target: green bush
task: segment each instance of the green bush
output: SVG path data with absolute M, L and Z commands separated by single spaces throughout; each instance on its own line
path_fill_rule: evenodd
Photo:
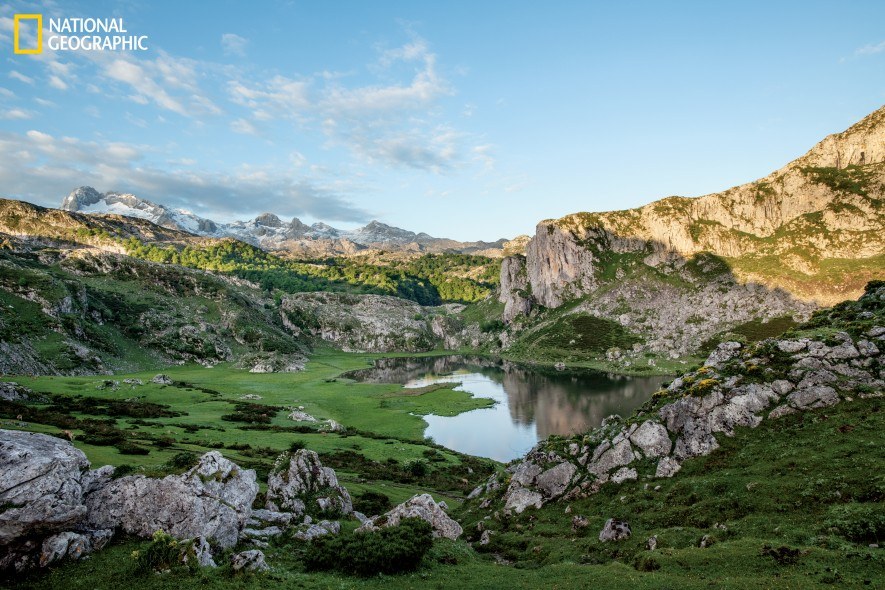
M 849 503 L 830 507 L 829 515 L 825 522 L 827 528 L 834 529 L 845 538 L 860 543 L 878 543 L 885 538 L 885 511 L 879 503 Z
M 355 510 L 360 512 L 368 516 L 378 515 L 387 511 L 392 505 L 389 497 L 382 493 L 371 491 L 365 491 L 354 498 L 353 506 Z
M 144 549 L 133 551 L 132 557 L 136 562 L 136 569 L 139 573 L 162 572 L 175 568 L 188 566 L 192 567 L 196 564 L 192 543 L 188 541 L 179 541 L 163 531 L 159 530 L 153 534 L 151 543 Z
M 195 453 L 188 451 L 176 453 L 168 462 L 168 466 L 179 469 L 188 469 L 192 467 L 196 464 L 198 459 Z
M 422 520 L 414 518 L 404 519 L 398 526 L 384 528 L 376 532 L 356 533 L 331 537 L 321 537 L 309 543 L 304 558 L 305 568 L 309 571 L 322 571 L 337 570 L 343 573 L 365 577 L 380 574 L 396 574 L 415 570 L 432 545 L 431 525 Z

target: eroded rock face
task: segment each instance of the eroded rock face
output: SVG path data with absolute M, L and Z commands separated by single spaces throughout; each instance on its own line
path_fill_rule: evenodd
M 0 435 L 0 504 L 7 507 L 0 515 L 0 548 L 27 536 L 45 536 L 64 531 L 76 525 L 86 513 L 86 508 L 82 501 L 81 477 L 90 465 L 86 456 L 67 441 L 47 435 L 17 431 L 1 430 Z
M 48 435 L 18 431 L 0 430 L 0 507 L 0 571 L 9 569 L 20 571 L 39 566 L 43 567 L 61 559 L 78 559 L 92 551 L 102 548 L 113 532 L 108 530 L 88 530 L 81 525 L 87 511 L 82 497 L 97 473 L 88 471 L 89 463 L 84 454 L 67 441 Z
M 294 453 L 282 455 L 277 461 L 268 479 L 267 506 L 268 510 L 300 513 L 339 514 L 346 515 L 353 512 L 352 500 L 346 489 L 339 484 L 334 469 L 323 467 L 316 452 L 305 449 L 300 449 Z
M 500 276 L 501 281 L 499 301 L 505 304 L 503 315 L 503 321 L 510 324 L 516 316 L 527 315 L 531 310 L 531 299 L 528 294 L 528 280 L 524 256 L 509 256 L 503 259 Z
M 250 516 L 252 504 L 258 491 L 255 472 L 251 470 L 244 470 L 214 451 L 203 455 L 197 465 L 184 474 L 155 479 L 139 476 L 126 476 L 109 482 L 86 496 L 88 524 L 96 528 L 120 528 L 129 534 L 148 538 L 159 529 L 179 539 L 203 537 L 224 549 L 235 545 Z
M 443 509 L 440 504 L 436 503 L 429 494 L 420 494 L 413 497 L 383 515 L 368 520 L 356 531 L 370 531 L 383 527 L 396 526 L 405 518 L 419 518 L 431 525 L 434 537 L 442 537 L 455 540 L 462 534 L 463 530 L 459 523 L 448 516 Z

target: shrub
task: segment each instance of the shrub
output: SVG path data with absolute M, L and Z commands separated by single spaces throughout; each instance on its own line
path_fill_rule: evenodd
M 197 561 L 193 557 L 193 547 L 190 541 L 179 541 L 163 531 L 159 530 L 153 534 L 151 543 L 144 549 L 132 551 L 132 557 L 136 562 L 136 570 L 140 573 L 161 572 L 188 565 L 194 565 Z
M 365 491 L 354 498 L 354 509 L 368 516 L 379 515 L 385 512 L 392 507 L 390 499 L 388 496 L 382 493 L 371 491 Z
M 179 469 L 188 469 L 196 464 L 198 459 L 196 454 L 188 451 L 176 453 L 168 462 L 168 466 Z
M 418 478 L 422 477 L 426 475 L 428 471 L 428 467 L 426 462 L 422 460 L 415 460 L 408 462 L 405 466 L 410 475 Z
M 835 529 L 839 534 L 848 539 L 860 543 L 876 543 L 885 538 L 885 514 L 880 505 L 872 503 L 850 503 L 830 507 L 829 516 L 825 522 L 827 528 Z
M 133 443 L 127 442 L 119 442 L 114 444 L 120 454 L 129 455 L 149 455 L 150 450 Z
M 322 571 L 337 570 L 348 574 L 366 577 L 378 574 L 396 574 L 415 570 L 432 545 L 431 526 L 423 520 L 412 518 L 402 520 L 398 526 L 385 528 L 375 532 L 353 533 L 347 536 L 323 537 L 316 539 L 309 544 L 305 554 L 304 562 L 307 571 Z

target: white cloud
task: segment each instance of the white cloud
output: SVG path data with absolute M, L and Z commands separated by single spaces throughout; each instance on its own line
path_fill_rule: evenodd
M 259 134 L 257 129 L 254 124 L 246 120 L 241 118 L 234 121 L 230 124 L 230 128 L 235 132 L 241 134 L 257 136 Z
M 32 118 L 32 113 L 26 110 L 18 108 L 14 108 L 4 111 L 0 111 L 0 119 L 11 120 L 24 120 Z
M 68 90 L 68 84 L 57 75 L 50 75 L 49 80 L 49 84 L 50 86 L 59 90 Z
M 865 56 L 872 55 L 880 53 L 885 52 L 885 40 L 877 44 L 869 44 L 859 48 L 855 52 L 855 56 Z
M 34 79 L 21 73 L 14 70 L 9 72 L 9 77 L 19 81 L 30 85 L 34 85 Z
M 248 44 L 248 40 L 240 36 L 233 33 L 224 33 L 221 38 L 221 44 L 225 55 L 236 55 L 234 56 L 244 57 L 246 53 L 246 48 Z
M 341 185 L 329 184 L 282 175 L 269 168 L 244 166 L 236 170 L 224 172 L 211 172 L 191 169 L 169 170 L 166 161 L 161 167 L 145 162 L 146 148 L 131 144 L 84 141 L 73 138 L 59 138 L 37 130 L 32 130 L 22 134 L 0 131 L 0 182 L 5 194 L 50 206 L 58 206 L 63 196 L 76 186 L 91 185 L 101 190 L 124 190 L 173 207 L 195 209 L 199 213 L 241 218 L 249 214 L 270 210 L 289 216 L 306 216 L 333 221 L 364 222 L 371 216 L 351 203 L 341 194 Z M 179 161 L 189 166 L 194 161 Z

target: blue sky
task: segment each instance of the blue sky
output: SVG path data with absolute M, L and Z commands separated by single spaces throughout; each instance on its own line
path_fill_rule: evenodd
M 0 6 L 0 194 L 54 207 L 74 187 L 88 183 L 102 191 L 121 190 L 222 221 L 250 218 L 264 211 L 351 228 L 373 219 L 442 237 L 488 240 L 532 232 L 537 221 L 574 212 L 630 208 L 670 194 L 697 196 L 755 179 L 799 156 L 827 134 L 841 130 L 885 103 L 885 4 L 881 2 L 648 2 L 343 2 L 173 2 L 138 0 L 127 2 L 13 2 Z M 122 17 L 130 33 L 149 36 L 147 53 L 50 52 L 37 57 L 12 54 L 12 14 L 30 12 L 50 17 Z

